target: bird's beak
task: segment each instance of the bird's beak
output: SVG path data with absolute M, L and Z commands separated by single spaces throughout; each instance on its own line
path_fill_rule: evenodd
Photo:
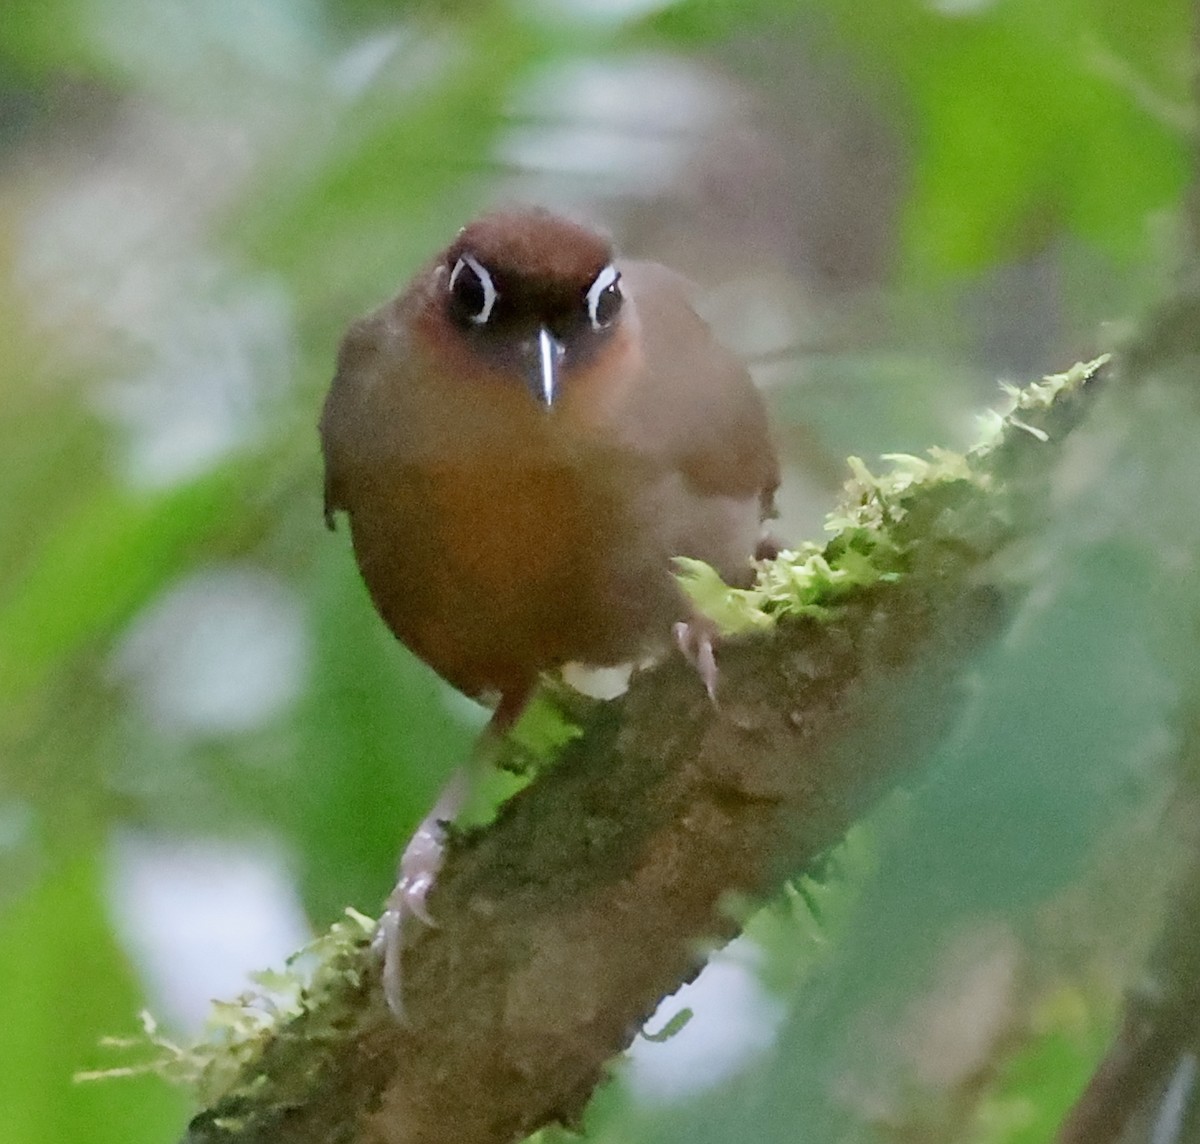
M 563 345 L 543 326 L 538 329 L 534 345 L 534 354 L 527 376 L 527 380 L 536 399 L 547 409 L 551 407 L 557 394 L 559 365 L 564 353 Z

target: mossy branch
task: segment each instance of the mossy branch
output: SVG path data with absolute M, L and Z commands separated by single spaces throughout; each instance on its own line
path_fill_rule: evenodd
M 734 936 L 738 926 L 727 906 L 732 897 L 761 899 L 816 862 L 879 797 L 908 777 L 954 714 L 963 666 L 1001 627 L 1019 587 L 1007 582 L 998 555 L 1039 524 L 1062 439 L 1080 422 L 1106 369 L 1100 360 L 1012 394 L 1011 411 L 992 418 L 986 440 L 970 453 L 892 458 L 892 471 L 877 478 L 858 462 L 828 544 L 781 555 L 747 592 L 728 589 L 695 563 L 682 570 L 696 598 L 736 635 L 720 647 L 720 706 L 714 709 L 690 668 L 674 660 L 637 676 L 625 697 L 590 710 L 581 735 L 486 828 L 455 837 L 429 906 L 441 924 L 416 936 L 404 959 L 409 1022 L 399 1025 L 385 1007 L 363 927 L 350 925 L 289 1016 L 269 1028 L 249 1027 L 234 1076 L 190 1125 L 187 1144 L 425 1144 L 504 1144 L 553 1121 L 575 1123 L 610 1059 L 628 1045 L 662 998 L 696 975 L 706 951 Z M 211 1079 L 214 1062 L 197 1058 Z

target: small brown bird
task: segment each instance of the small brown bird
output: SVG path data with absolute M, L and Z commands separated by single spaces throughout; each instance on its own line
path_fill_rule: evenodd
M 536 208 L 487 215 L 466 227 L 397 297 L 349 328 L 321 420 L 327 524 L 346 511 L 359 568 L 376 607 L 395 635 L 453 686 L 469 695 L 499 697 L 488 734 L 496 738 L 521 713 L 542 672 L 572 662 L 601 667 L 636 660 L 676 638 L 713 692 L 712 628 L 697 619 L 672 573 L 673 556 L 706 560 L 730 583 L 748 584 L 764 520 L 771 516 L 779 472 L 761 399 L 744 367 L 719 345 L 688 302 L 688 282 L 659 264 L 615 261 L 609 241 L 583 226 Z M 426 917 L 423 902 L 437 868 L 441 819 L 453 816 L 455 797 L 442 798 L 404 853 L 387 942 L 392 1006 L 399 1010 L 399 918 L 406 913 Z

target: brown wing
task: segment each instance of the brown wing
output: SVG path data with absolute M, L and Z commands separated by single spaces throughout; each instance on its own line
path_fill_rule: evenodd
M 454 666 L 430 648 L 421 628 L 426 617 L 439 617 L 436 569 L 443 563 L 442 540 L 428 482 L 419 467 L 410 464 L 413 383 L 401 324 L 393 302 L 351 325 L 340 346 L 336 373 L 318 425 L 325 466 L 324 507 L 326 524 L 332 528 L 338 511 L 348 514 L 356 561 L 375 606 L 395 635 L 460 689 L 473 692 L 479 688 L 457 677 Z
M 345 483 L 350 477 L 349 471 L 353 454 L 351 446 L 360 427 L 355 389 L 363 384 L 363 375 L 375 371 L 374 360 L 378 354 L 378 340 L 376 315 L 351 324 L 340 345 L 335 375 L 324 404 L 318 426 L 324 465 L 324 495 L 323 508 L 326 527 L 332 530 L 336 527 L 335 513 L 348 510 L 349 505 Z
M 424 400 L 424 388 L 417 383 L 420 374 L 412 369 L 413 358 L 407 332 L 412 312 L 422 299 L 419 291 L 413 288 L 350 325 L 339 347 L 336 370 L 318 425 L 325 468 L 324 509 L 326 524 L 332 528 L 337 511 L 352 513 L 360 499 L 377 485 L 379 472 L 393 469 L 395 462 L 413 451 L 414 408 Z
M 645 371 L 634 400 L 638 431 L 684 475 L 695 491 L 705 496 L 759 497 L 764 517 L 774 515 L 773 497 L 780 480 L 778 461 L 770 439 L 764 402 L 743 364 L 719 343 L 688 301 L 691 286 L 685 278 L 656 263 L 634 262 L 621 265 L 623 287 L 635 303 L 641 324 Z

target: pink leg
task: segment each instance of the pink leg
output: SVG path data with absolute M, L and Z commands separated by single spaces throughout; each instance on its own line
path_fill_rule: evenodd
M 719 636 L 719 628 L 710 620 L 698 614 L 689 620 L 676 622 L 672 630 L 679 650 L 697 671 L 711 701 L 715 706 L 718 672 L 713 645 Z
M 437 926 L 425 903 L 444 860 L 445 824 L 454 820 L 467 801 L 474 777 L 491 764 L 507 730 L 518 718 L 532 692 L 531 686 L 512 692 L 506 692 L 476 744 L 467 764 L 458 768 L 441 792 L 434 806 L 421 822 L 403 851 L 399 865 L 399 878 L 388 898 L 373 941 L 373 947 L 383 958 L 382 983 L 387 1004 L 398 1020 L 404 1021 L 402 957 L 413 922 Z
M 389 895 L 373 942 L 383 956 L 383 987 L 388 1006 L 398 1018 L 403 1018 L 401 959 L 413 919 L 428 926 L 437 926 L 426 905 L 426 899 L 435 882 L 444 857 L 445 823 L 452 821 L 463 808 L 470 790 L 470 776 L 475 768 L 468 764 L 457 769 L 440 793 L 432 809 L 420 823 L 402 853 L 397 884 Z
M 693 610 L 689 620 L 676 622 L 673 626 L 673 636 L 680 651 L 697 672 L 712 703 L 717 706 L 716 693 L 718 671 L 714 649 L 722 634 L 716 622 Z M 773 560 L 787 547 L 774 535 L 768 534 L 760 538 L 754 554 L 755 561 Z M 729 581 L 736 586 L 751 587 L 757 573 L 752 565 L 747 565 L 743 577 Z

